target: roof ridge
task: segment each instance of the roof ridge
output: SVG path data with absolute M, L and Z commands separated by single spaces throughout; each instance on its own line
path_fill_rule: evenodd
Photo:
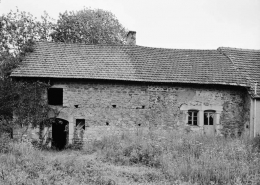
M 260 52 L 260 49 L 249 49 L 241 48 L 227 47 L 218 47 L 217 50 L 222 49 L 234 50 L 243 51 L 247 51 Z
M 93 46 L 107 46 L 124 47 L 138 47 L 142 48 L 157 49 L 169 50 L 184 51 L 218 51 L 215 49 L 188 49 L 174 48 L 170 48 L 156 47 L 144 46 L 138 45 L 134 45 L 118 44 L 95 44 L 79 43 L 62 42 L 43 41 L 36 41 L 36 43 L 45 43 L 52 44 L 75 45 Z

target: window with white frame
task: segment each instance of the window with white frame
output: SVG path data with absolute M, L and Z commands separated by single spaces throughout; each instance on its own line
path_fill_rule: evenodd
M 214 121 L 215 111 L 213 110 L 207 110 L 205 111 L 204 112 L 204 125 L 214 125 Z
M 197 126 L 198 124 L 198 111 L 196 110 L 188 110 L 188 124 L 193 126 Z

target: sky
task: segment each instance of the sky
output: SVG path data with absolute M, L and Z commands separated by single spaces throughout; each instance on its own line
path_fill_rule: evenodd
M 57 20 L 59 13 L 66 11 L 75 11 L 83 9 L 85 7 L 89 7 L 94 9 L 98 8 L 110 11 L 117 17 L 119 21 L 127 30 L 136 31 L 136 44 L 142 46 L 166 48 L 187 49 L 216 49 L 219 47 L 229 47 L 249 49 L 260 49 L 260 0 L 0 0 L 0 16 L 18 8 L 21 11 L 29 12 L 36 17 L 40 17 L 45 10 L 52 18 Z

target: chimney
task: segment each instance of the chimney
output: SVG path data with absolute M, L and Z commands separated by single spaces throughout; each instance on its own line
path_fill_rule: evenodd
M 129 31 L 127 35 L 127 39 L 126 44 L 129 45 L 136 45 L 136 31 Z

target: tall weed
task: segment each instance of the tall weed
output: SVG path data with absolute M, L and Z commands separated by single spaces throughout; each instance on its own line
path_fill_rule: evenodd
M 34 148 L 31 143 L 23 142 L 18 143 L 13 143 L 9 146 L 11 147 L 7 154 L 0 153 L 0 184 L 18 184 L 35 185 L 62 184 L 70 185 L 87 184 L 101 184 L 106 185 L 110 183 L 111 179 L 104 178 L 96 168 L 94 163 L 87 161 L 83 160 L 73 153 L 70 156 L 66 151 L 65 153 L 52 151 L 42 151 Z
M 0 153 L 7 153 L 10 149 L 11 139 L 9 134 L 7 133 L 1 133 L 0 131 Z
M 143 165 L 160 169 L 167 177 L 173 181 L 180 180 L 187 182 L 202 184 L 236 184 L 239 182 L 243 184 L 253 184 L 260 181 L 260 155 L 256 152 L 248 141 L 237 138 L 209 137 L 192 133 L 186 134 L 171 130 L 155 130 L 148 132 L 140 132 L 140 131 L 132 133 L 128 132 L 124 132 L 120 135 L 105 136 L 102 140 L 98 141 L 100 148 L 96 148 L 103 161 L 109 161 L 117 164 L 130 165 Z

